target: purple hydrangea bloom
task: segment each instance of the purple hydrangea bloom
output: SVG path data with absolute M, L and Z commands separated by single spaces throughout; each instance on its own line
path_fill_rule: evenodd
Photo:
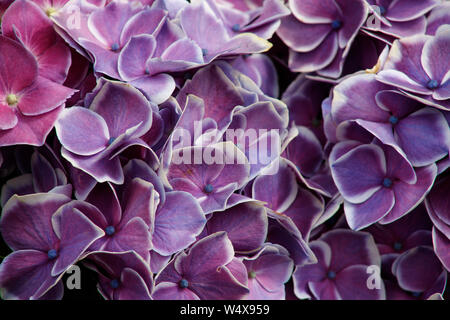
M 448 154 L 450 147 L 450 129 L 442 112 L 431 107 L 426 106 L 405 96 L 391 87 L 377 82 L 374 74 L 363 74 L 350 77 L 334 87 L 331 113 L 333 120 L 338 124 L 347 121 L 353 121 L 374 135 L 383 143 L 393 147 L 404 154 L 414 167 L 425 166 L 435 162 Z M 432 135 L 433 139 L 428 138 Z
M 189 192 L 198 200 L 203 210 L 206 214 L 226 208 L 228 200 L 234 192 L 242 187 L 247 180 L 249 173 L 249 166 L 248 161 L 245 156 L 231 142 L 219 143 L 205 147 L 189 147 L 176 150 L 168 169 L 167 178 L 169 183 L 174 190 Z M 204 155 L 209 155 L 209 160 L 211 163 L 202 162 L 196 165 L 195 159 Z M 179 162 L 184 159 L 191 159 L 183 162 Z M 175 156 L 178 160 L 174 160 Z
M 72 42 L 75 41 L 76 45 L 86 50 L 92 57 L 96 71 L 127 82 L 142 90 L 152 102 L 161 103 L 168 99 L 175 88 L 175 81 L 168 73 L 184 71 L 207 64 L 219 56 L 255 53 L 268 50 L 271 44 L 251 33 L 245 33 L 233 36 L 228 35 L 225 25 L 215 14 L 207 2 L 203 1 L 178 6 L 158 1 L 149 6 L 137 5 L 128 2 L 112 1 L 103 7 L 84 8 L 81 0 L 71 2 L 54 18 L 56 22 L 67 34 Z M 74 28 L 70 19 L 73 6 L 79 8 L 80 15 L 78 28 Z
M 244 258 L 243 261 L 248 273 L 248 285 L 250 293 L 244 298 L 248 300 L 285 300 L 285 284 L 290 278 L 292 274 L 294 266 L 293 262 L 288 253 L 287 250 L 280 246 L 267 244 L 254 256 L 249 258 Z
M 138 255 L 133 251 L 119 253 L 96 253 L 89 255 L 85 265 L 98 272 L 99 278 L 97 287 L 102 296 L 106 299 L 111 300 L 151 300 L 150 294 L 153 289 L 153 283 L 152 274 L 147 263 Z
M 335 182 L 344 200 L 344 210 L 350 228 L 358 230 L 379 221 L 383 223 L 390 223 L 405 215 L 420 203 L 432 186 L 438 170 L 434 164 L 414 169 L 407 160 L 392 148 L 385 145 L 369 144 L 361 144 L 351 141 L 336 144 L 330 155 L 330 161 L 331 171 Z
M 84 215 L 79 211 L 65 205 L 71 200 L 63 195 L 52 193 L 38 193 L 24 196 L 13 196 L 4 207 L 0 224 L 0 228 L 4 241 L 15 251 L 7 256 L 0 266 L 0 285 L 2 289 L 2 294 L 5 299 L 35 299 L 39 298 L 55 286 L 66 270 L 82 257 L 88 247 L 97 239 L 104 235 L 103 231 L 96 226 Z
M 316 72 L 322 76 L 334 78 L 338 78 L 342 71 L 344 62 L 354 38 L 366 19 L 368 10 L 364 0 L 339 0 L 335 1 L 329 0 L 325 1 L 303 0 L 289 0 L 289 7 L 293 13 L 283 19 L 277 34 L 290 49 L 289 54 L 289 68 L 295 72 Z
M 70 51 L 64 42 L 53 29 L 53 24 L 39 7 L 38 5 L 28 0 L 17 0 L 8 9 L 3 17 L 1 26 L 3 35 L 12 39 L 20 41 L 36 58 L 38 65 L 39 75 L 55 82 L 59 83 L 63 83 L 67 76 L 69 68 L 71 64 L 71 56 Z
M 432 36 L 426 35 L 419 35 L 396 40 L 393 44 L 388 57 L 382 69 L 377 75 L 376 79 L 382 82 L 396 87 L 409 96 L 425 104 L 430 105 L 445 110 L 450 110 L 450 94 L 449 63 L 450 52 L 448 44 L 450 33 L 450 26 L 444 24 L 436 31 L 436 35 Z
M 238 299 L 244 297 L 249 291 L 233 274 L 226 266 L 233 261 L 234 253 L 233 247 L 225 232 L 218 232 L 200 240 L 193 245 L 187 253 L 181 251 L 158 275 L 155 280 L 156 284 L 155 289 L 152 295 L 154 299 L 159 300 L 173 299 L 180 300 L 190 300 L 207 299 L 211 300 L 226 299 Z
M 153 186 L 149 183 L 139 178 L 131 181 L 127 185 L 127 195 L 134 195 L 120 200 L 114 189 L 109 183 L 97 184 L 87 197 L 85 201 L 74 200 L 68 206 L 72 207 L 86 215 L 96 226 L 104 232 L 103 237 L 99 238 L 89 247 L 89 251 L 114 252 L 123 252 L 133 250 L 142 257 L 145 261 L 149 261 L 150 257 L 150 251 L 152 247 L 150 228 L 153 227 L 155 202 Z
M 2 85 L 0 87 L 0 146 L 19 144 L 42 145 L 54 124 L 63 107 L 64 101 L 73 94 L 73 90 L 43 77 L 39 73 L 37 59 L 18 42 L 9 39 L 0 35 L 0 64 L 1 72 L 0 77 Z
M 169 257 L 173 254 L 186 248 L 193 243 L 205 226 L 206 222 L 205 216 L 199 203 L 191 194 L 181 191 L 166 190 L 161 180 L 151 168 L 144 162 L 140 160 L 135 159 L 130 161 L 124 166 L 125 180 L 124 185 L 116 187 L 122 202 L 135 198 L 135 192 L 128 186 L 135 184 L 138 180 L 142 186 L 146 185 L 147 190 L 152 189 L 150 198 L 151 204 L 149 210 L 152 216 L 153 221 L 150 226 L 149 230 L 152 238 L 152 251 L 164 257 Z M 136 210 L 134 205 L 131 210 Z M 137 200 L 136 204 L 141 203 Z
M 340 300 L 372 300 L 385 299 L 386 295 L 383 283 L 380 278 L 380 287 L 376 289 L 368 289 L 367 282 L 368 277 L 367 268 L 373 266 L 380 268 L 381 262 L 377 248 L 371 235 L 365 232 L 358 232 L 342 229 L 337 229 L 323 234 L 319 239 L 311 242 L 310 245 L 318 260 L 317 264 L 311 264 L 297 267 L 293 275 L 294 287 L 294 291 L 297 297 L 301 299 Z
M 126 84 L 106 80 L 99 84 L 99 89 L 87 107 L 75 106 L 64 110 L 55 125 L 57 134 L 62 146 L 61 155 L 75 167 L 84 171 L 100 182 L 110 181 L 117 183 L 123 183 L 123 173 L 118 155 L 127 148 L 134 145 L 146 146 L 145 142 L 140 138 L 150 129 L 152 121 L 152 108 L 144 96 L 136 89 Z

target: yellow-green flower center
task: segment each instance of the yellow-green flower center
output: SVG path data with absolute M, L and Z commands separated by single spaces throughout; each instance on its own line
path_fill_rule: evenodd
M 6 97 L 6 101 L 9 106 L 13 106 L 17 104 L 18 103 L 18 99 L 16 95 L 14 94 L 10 94 Z
M 48 7 L 50 8 L 47 8 L 45 12 L 48 17 L 49 17 L 56 13 L 57 11 L 57 9 L 52 7 Z

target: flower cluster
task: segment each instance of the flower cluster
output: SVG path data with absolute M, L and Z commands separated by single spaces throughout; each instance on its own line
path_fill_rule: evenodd
M 450 174 L 450 5 L 441 0 L 132 0 L 18 0 L 1 2 L 0 67 L 0 237 L 0 293 L 2 299 L 63 299 L 65 292 L 65 276 L 75 267 L 94 275 L 97 296 L 113 300 L 195 300 L 238 299 L 257 300 L 310 299 L 316 300 L 363 299 L 444 299 L 450 264 Z

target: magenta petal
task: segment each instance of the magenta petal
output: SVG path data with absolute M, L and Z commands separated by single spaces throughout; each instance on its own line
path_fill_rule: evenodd
M 18 119 L 16 115 L 16 110 L 15 112 L 14 108 L 2 103 L 0 103 L 0 130 L 6 130 L 14 128 L 18 123 Z
M 81 107 L 74 107 L 63 110 L 56 124 L 56 131 L 61 144 L 69 151 L 84 156 L 93 155 L 105 149 L 107 146 L 110 136 L 106 122 L 100 115 L 88 109 Z
M 36 59 L 32 55 L 31 53 L 18 43 L 3 36 L 0 36 L 0 78 L 2 81 L 0 84 L 0 91 L 4 94 L 17 93 L 31 85 L 37 77 L 38 71 L 38 67 Z
M 57 83 L 61 84 L 65 81 L 72 63 L 71 53 L 67 45 L 62 41 L 57 41 L 54 45 L 47 49 L 42 55 L 38 57 L 39 71 L 39 75 Z
M 75 91 L 75 90 L 66 87 L 42 77 L 39 75 L 33 85 L 22 91 L 19 99 L 18 106 L 23 115 L 31 116 L 45 113 L 54 109 L 63 104 Z
M 35 56 L 39 56 L 44 53 L 47 48 L 52 45 L 56 38 L 56 34 L 52 27 L 52 23 L 41 9 L 32 1 L 18 0 L 13 3 L 8 9 L 2 19 L 2 34 L 12 39 L 19 39 Z M 26 15 L 22 14 L 26 11 Z
M 49 112 L 35 116 L 24 116 L 20 113 L 17 113 L 18 121 L 20 124 L 8 130 L 0 130 L 0 145 L 5 146 L 19 144 L 25 144 L 37 146 L 42 146 L 44 143 L 47 136 L 52 129 L 59 115 L 63 108 L 63 106 L 61 106 Z

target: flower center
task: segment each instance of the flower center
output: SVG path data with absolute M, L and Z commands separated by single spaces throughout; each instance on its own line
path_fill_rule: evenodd
M 436 80 L 432 79 L 433 80 L 428 81 L 427 86 L 428 89 L 432 90 L 438 88 L 439 84 Z
M 114 51 L 118 51 L 119 49 L 119 45 L 117 43 L 113 43 L 111 46 L 111 50 Z
M 389 122 L 394 125 L 398 123 L 398 118 L 392 115 L 391 117 L 390 115 Z
M 208 50 L 206 49 L 202 49 L 202 55 L 205 56 L 208 54 Z
M 181 279 L 179 283 L 179 287 L 183 289 L 187 288 L 189 285 L 189 284 L 188 280 L 184 279 Z
M 402 243 L 398 242 L 395 242 L 393 246 L 394 250 L 399 251 L 401 250 L 403 246 L 402 247 Z
M 105 228 L 105 232 L 108 236 L 112 236 L 115 232 L 115 227 L 113 226 L 109 226 Z
M 47 8 L 45 12 L 48 17 L 50 17 L 57 12 L 57 9 L 52 7 L 48 7 L 50 8 Z
M 8 96 L 7 94 L 6 101 L 9 106 L 13 106 L 17 104 L 18 103 L 18 99 L 16 95 L 14 94 L 9 94 Z
M 252 279 L 256 278 L 256 272 L 254 271 L 249 271 L 248 273 L 248 277 Z
M 386 9 L 384 6 L 379 6 L 379 11 L 380 15 L 383 15 L 381 16 L 385 15 L 387 10 Z
M 54 249 L 50 249 L 47 254 L 49 259 L 51 260 L 55 259 L 58 255 L 58 252 Z
M 112 137 L 110 137 L 110 139 L 108 141 L 108 145 L 110 145 L 114 142 L 116 138 Z
M 211 193 L 214 189 L 214 188 L 211 184 L 207 184 L 204 188 L 204 192 L 207 193 Z
M 336 273 L 333 271 L 328 271 L 327 276 L 328 279 L 335 279 L 336 277 Z
M 117 279 L 113 279 L 112 281 L 111 279 L 110 285 L 113 289 L 117 289 L 118 288 L 120 283 L 119 282 Z
M 343 23 L 339 20 L 335 20 L 333 21 L 332 21 L 331 25 L 332 29 L 337 30 L 341 28 L 342 24 Z
M 238 24 L 234 24 L 231 29 L 233 30 L 231 31 L 238 32 L 240 31 L 240 25 Z
M 389 178 L 384 178 L 382 183 L 384 187 L 389 188 L 392 186 L 392 180 Z

